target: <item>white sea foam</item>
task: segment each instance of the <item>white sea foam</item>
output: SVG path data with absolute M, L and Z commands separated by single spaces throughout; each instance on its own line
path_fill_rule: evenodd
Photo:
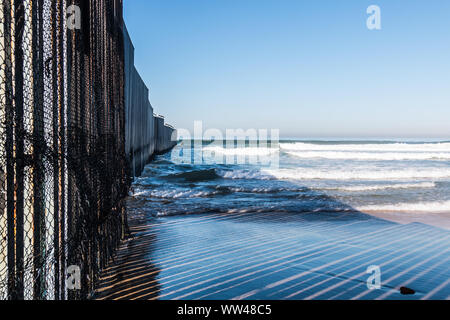
M 138 191 L 133 194 L 134 197 L 147 197 L 167 199 L 190 198 L 194 198 L 205 197 L 213 195 L 217 193 L 217 192 L 198 191 L 194 190 L 149 190 L 145 191 Z
M 391 143 L 381 144 L 377 143 L 369 144 L 319 144 L 298 142 L 296 143 L 281 143 L 279 147 L 283 150 L 292 151 L 352 151 L 362 152 L 366 151 L 373 152 L 375 151 L 380 152 L 450 152 L 450 143 L 425 143 L 421 144 L 401 143 Z
M 275 188 L 251 188 L 235 187 L 231 187 L 228 189 L 232 192 L 254 193 L 269 193 L 277 191 L 279 192 L 281 191 L 285 191 L 285 189 Z
M 394 152 L 354 152 L 346 151 L 348 152 L 340 151 L 308 151 L 288 151 L 287 153 L 292 156 L 299 158 L 305 159 L 320 158 L 326 159 L 349 160 L 421 160 L 450 160 L 450 153 L 436 153 L 422 152 L 414 153 L 410 152 L 406 153 Z
M 209 152 L 213 152 L 218 154 L 232 156 L 236 155 L 251 156 L 267 156 L 279 153 L 279 148 L 253 147 L 245 147 L 235 148 L 230 147 L 225 148 L 217 146 L 209 146 L 203 148 L 203 151 Z
M 410 183 L 394 184 L 372 185 L 347 186 L 332 188 L 323 188 L 319 190 L 335 190 L 353 192 L 375 191 L 380 190 L 403 189 L 420 189 L 435 188 L 436 184 L 433 182 L 425 182 L 421 183 Z
M 260 171 L 256 170 L 235 170 L 231 171 L 219 171 L 218 174 L 224 178 L 227 179 L 250 179 L 267 180 L 271 180 L 275 178 L 270 175 L 266 174 L 265 174 Z
M 306 188 L 296 187 L 291 188 L 285 187 L 287 188 L 279 187 L 269 187 L 263 188 L 265 187 L 257 188 L 256 188 L 234 187 L 229 187 L 230 192 L 243 193 L 263 193 L 261 194 L 268 193 L 291 192 L 300 192 L 304 194 L 307 192 L 305 192 Z M 218 189 L 220 189 L 219 186 Z
M 271 176 L 277 179 L 298 180 L 394 180 L 417 179 L 435 179 L 450 178 L 450 168 L 420 169 L 408 169 L 398 170 L 394 169 L 390 170 L 372 170 L 368 169 L 360 170 L 324 170 L 304 168 L 298 168 L 294 169 L 281 169 L 275 170 L 267 169 L 263 169 L 262 176 Z
M 434 202 L 430 202 L 408 203 L 402 203 L 382 205 L 372 205 L 357 207 L 358 210 L 364 212 L 364 211 L 369 212 L 373 211 L 374 212 L 378 211 L 397 212 L 440 212 L 444 213 L 448 212 L 450 217 L 450 201 L 445 201 L 441 202 L 438 201 Z

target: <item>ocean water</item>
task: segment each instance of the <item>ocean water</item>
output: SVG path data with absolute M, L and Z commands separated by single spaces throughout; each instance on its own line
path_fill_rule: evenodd
M 130 196 L 129 206 L 137 210 L 142 210 L 155 216 L 162 216 L 213 213 L 279 212 L 309 213 L 334 212 L 390 212 L 404 216 L 430 213 L 438 214 L 445 219 L 450 219 L 450 142 L 417 142 L 375 141 L 364 142 L 334 141 L 283 141 L 276 145 L 263 147 L 240 146 L 232 149 L 204 144 L 202 148 L 195 148 L 180 144 L 172 152 L 158 157 L 146 167 L 141 177 L 135 180 Z M 276 165 L 268 165 L 267 159 L 276 159 Z

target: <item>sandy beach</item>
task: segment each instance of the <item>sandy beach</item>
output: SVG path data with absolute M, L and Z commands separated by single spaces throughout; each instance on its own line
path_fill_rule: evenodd
M 384 219 L 398 223 L 403 224 L 407 224 L 416 222 L 426 224 L 440 228 L 450 230 L 450 212 L 419 212 L 409 213 L 411 212 L 404 213 L 394 212 L 368 211 L 364 213 L 366 213 L 379 218 Z
M 322 300 L 327 299 L 449 299 L 450 285 L 450 231 L 419 223 L 400 224 L 359 213 L 301 214 L 283 213 L 207 214 L 155 218 L 137 210 L 129 218 L 131 238 L 122 244 L 114 261 L 104 272 L 97 293 L 97 299 L 163 299 L 202 299 L 206 300 L 225 299 L 278 299 L 289 300 L 312 299 Z M 367 268 L 374 265 L 380 267 L 382 285 L 380 290 L 369 290 L 367 284 Z M 408 296 L 401 295 L 399 289 L 404 285 L 416 291 L 416 295 Z

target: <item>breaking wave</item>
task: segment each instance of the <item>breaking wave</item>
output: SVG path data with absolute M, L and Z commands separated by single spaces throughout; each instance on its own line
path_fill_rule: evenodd
M 320 190 L 335 190 L 353 192 L 376 191 L 380 190 L 401 189 L 420 189 L 435 188 L 436 184 L 433 182 L 425 182 L 421 183 L 417 183 L 405 184 L 407 183 L 400 184 L 396 184 L 374 185 L 367 185 L 351 186 L 347 186 L 332 188 L 323 188 Z
M 304 151 L 298 152 L 289 151 L 288 154 L 295 157 L 305 159 L 321 158 L 326 159 L 349 160 L 385 160 L 389 161 L 394 160 L 450 160 L 450 153 L 416 153 L 408 152 L 410 153 L 388 152 L 383 153 L 379 152 L 378 153 L 362 152 L 347 152 L 339 151 L 341 152 L 329 151 Z
M 249 170 L 241 169 L 243 170 L 222 171 L 218 172 L 220 176 L 226 179 L 231 179 L 235 180 L 240 179 L 246 179 L 250 180 L 254 179 L 261 180 L 273 180 L 276 178 L 269 174 L 265 174 L 258 170 Z
M 280 149 L 288 151 L 357 151 L 362 152 L 367 151 L 372 152 L 376 151 L 377 152 L 450 152 L 450 143 L 426 143 L 422 144 L 400 143 L 396 143 L 352 144 L 319 144 L 298 142 L 296 143 L 280 143 Z
M 450 201 L 439 202 L 430 202 L 408 203 L 401 203 L 382 205 L 372 205 L 357 207 L 357 209 L 363 212 L 366 211 L 368 212 L 373 211 L 373 212 L 378 211 L 404 212 L 444 212 L 442 213 L 448 212 L 450 215 Z
M 304 180 L 393 180 L 416 179 L 424 179 L 429 178 L 433 179 L 450 178 L 450 168 L 422 169 L 387 170 L 383 171 L 371 170 L 358 170 L 324 171 L 315 169 L 299 168 L 295 169 L 286 169 L 272 170 L 268 169 L 263 171 L 267 176 L 271 176 L 278 179 Z
M 220 154 L 222 155 L 235 156 L 241 155 L 246 156 L 267 156 L 279 153 L 279 148 L 255 147 L 249 147 L 229 148 L 225 148 L 217 146 L 209 146 L 203 148 L 203 151 Z
M 310 189 L 309 189 L 305 187 L 297 187 L 299 188 L 294 187 L 290 188 L 276 187 L 262 187 L 258 188 L 258 187 L 253 188 L 251 187 L 242 187 L 222 186 L 217 186 L 215 189 L 220 191 L 224 193 L 248 193 L 263 194 L 267 194 L 285 192 L 305 193 L 310 192 Z
M 169 199 L 188 198 L 192 198 L 205 197 L 214 195 L 214 192 L 192 191 L 169 190 L 164 190 L 162 191 L 143 191 L 137 192 L 132 195 L 135 197 L 145 197 L 154 198 Z

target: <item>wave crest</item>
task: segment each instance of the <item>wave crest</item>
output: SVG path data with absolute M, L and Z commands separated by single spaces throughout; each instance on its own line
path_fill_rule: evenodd
M 354 151 L 365 152 L 363 151 L 392 152 L 450 152 L 450 143 L 425 143 L 421 144 L 403 143 L 378 143 L 356 144 L 320 144 L 297 142 L 295 143 L 281 143 L 279 147 L 283 150 L 292 151 L 348 151 L 352 152 Z
M 268 169 L 264 170 L 264 173 L 277 179 L 292 180 L 374 180 L 382 180 L 427 179 L 427 178 L 435 179 L 450 178 L 450 168 L 446 169 L 442 168 L 438 169 L 422 169 L 418 170 L 414 169 L 377 171 L 375 170 L 357 170 L 325 171 L 313 169 L 296 168 L 298 169 L 286 169 L 272 170 Z
M 433 182 L 422 182 L 424 183 L 398 184 L 375 185 L 355 186 L 347 186 L 332 188 L 324 188 L 320 190 L 334 190 L 352 192 L 376 191 L 380 190 L 403 189 L 420 189 L 435 188 L 436 184 Z
M 179 173 L 164 176 L 161 178 L 168 180 L 179 180 L 187 182 L 194 182 L 209 181 L 214 180 L 219 178 L 221 177 L 217 174 L 215 169 L 207 169 L 205 170 L 198 170 Z
M 203 151 L 229 156 L 237 156 L 241 155 L 246 156 L 267 156 L 279 153 L 279 148 L 255 147 L 251 147 L 229 148 L 225 148 L 217 146 L 209 146 L 203 148 Z
M 325 159 L 348 160 L 409 160 L 450 160 L 450 153 L 401 153 L 387 152 L 379 153 L 371 152 L 373 153 L 365 152 L 346 152 L 342 151 L 338 152 L 332 151 L 306 151 L 298 152 L 288 151 L 287 153 L 292 156 L 303 159 L 307 159 L 320 158 Z
M 138 191 L 133 194 L 134 197 L 144 197 L 153 198 L 168 199 L 191 198 L 199 198 L 213 196 L 219 192 L 196 191 L 197 190 L 149 190 L 147 191 Z
M 373 211 L 374 212 L 378 211 L 399 212 L 429 212 L 450 213 L 450 201 L 439 202 L 431 202 L 409 203 L 401 203 L 381 205 L 371 205 L 359 207 L 357 209 L 363 212 L 365 211 L 369 212 Z

